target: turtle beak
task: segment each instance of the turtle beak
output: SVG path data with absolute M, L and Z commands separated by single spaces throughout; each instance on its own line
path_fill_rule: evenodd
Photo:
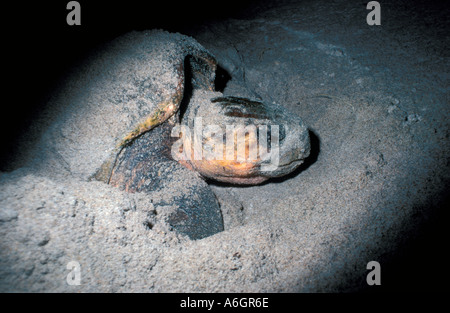
M 297 168 L 310 154 L 310 142 L 309 133 L 305 125 L 283 125 L 285 134 L 282 138 L 274 140 L 271 141 L 271 150 L 268 157 L 266 163 L 261 165 L 262 176 L 270 177 L 279 177 L 288 174 Z

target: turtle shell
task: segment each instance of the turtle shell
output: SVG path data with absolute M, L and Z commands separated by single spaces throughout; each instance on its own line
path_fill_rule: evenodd
M 85 63 L 75 68 L 50 101 L 47 112 L 41 122 L 45 130 L 37 146 L 39 151 L 33 153 L 33 166 L 40 171 L 73 175 L 83 180 L 95 178 L 107 183 L 117 156 L 121 150 L 139 136 L 165 121 L 177 112 L 184 95 L 186 65 L 190 67 L 193 87 L 208 90 L 213 90 L 216 66 L 215 58 L 194 39 L 184 35 L 155 30 L 129 33 L 114 40 L 91 55 Z

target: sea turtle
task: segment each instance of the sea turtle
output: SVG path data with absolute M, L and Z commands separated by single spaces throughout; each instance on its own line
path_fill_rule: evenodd
M 86 64 L 78 66 L 50 101 L 48 114 L 44 116 L 45 130 L 38 145 L 39 152 L 34 154 L 32 166 L 38 171 L 59 176 L 67 175 L 84 180 L 99 180 L 130 192 L 149 192 L 161 190 L 168 195 L 169 201 L 158 205 L 173 206 L 166 217 L 168 222 L 175 230 L 194 239 L 204 238 L 224 229 L 219 205 L 211 189 L 200 177 L 221 181 L 242 184 L 257 184 L 271 177 L 284 175 L 295 169 L 309 155 L 309 144 L 308 131 L 300 119 L 287 113 L 278 105 L 269 106 L 258 101 L 234 97 L 224 97 L 222 93 L 215 90 L 216 61 L 212 54 L 191 37 L 158 30 L 128 33 L 114 40 L 92 55 Z M 174 135 L 174 127 L 178 125 L 191 126 L 195 117 L 202 117 L 204 125 L 222 125 L 233 124 L 278 127 L 279 157 L 276 169 L 264 170 L 262 158 L 243 162 L 224 160 L 190 159 L 186 151 L 198 149 L 198 144 L 191 150 L 187 148 L 195 142 L 182 131 Z M 274 148 L 273 137 L 247 131 L 244 135 L 245 144 L 244 155 L 249 154 L 252 143 L 262 138 Z M 200 140 L 207 142 L 216 137 L 211 134 Z M 173 156 L 183 156 L 176 162 Z

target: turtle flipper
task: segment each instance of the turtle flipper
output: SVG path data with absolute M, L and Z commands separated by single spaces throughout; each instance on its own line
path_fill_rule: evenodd
M 214 234 L 223 230 L 223 222 L 219 205 L 211 189 L 196 173 L 185 168 L 170 158 L 170 133 L 173 123 L 167 122 L 156 127 L 150 132 L 145 133 L 131 144 L 123 149 L 118 158 L 109 183 L 114 186 L 129 192 L 143 192 L 163 194 L 164 200 L 153 204 L 170 208 L 162 213 L 166 222 L 178 232 L 188 236 L 192 239 L 200 239 Z
M 165 100 L 159 103 L 153 112 L 148 116 L 140 121 L 136 127 L 122 139 L 118 146 L 121 148 L 133 141 L 134 139 L 164 122 L 176 113 L 178 110 L 184 94 L 185 78 L 184 62 L 182 62 L 175 67 L 173 75 L 176 77 L 177 83 L 170 96 Z
M 186 73 L 188 72 L 191 86 L 195 89 L 202 89 L 212 91 L 214 90 L 215 71 L 217 67 L 217 63 L 214 57 L 205 50 L 194 45 L 189 45 L 186 49 L 185 55 L 178 60 L 178 64 L 174 68 L 174 75 L 177 80 L 177 84 L 172 93 L 167 99 L 159 103 L 156 109 L 148 117 L 144 119 L 129 133 L 125 136 L 119 144 L 119 147 L 123 147 L 142 134 L 150 130 L 164 122 L 177 112 L 183 99 L 186 81 Z

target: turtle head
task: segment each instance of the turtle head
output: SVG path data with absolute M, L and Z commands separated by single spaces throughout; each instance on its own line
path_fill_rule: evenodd
M 192 98 L 189 109 L 183 119 L 180 131 L 182 144 L 178 144 L 174 149 L 172 156 L 184 165 L 198 172 L 206 178 L 222 182 L 237 184 L 252 185 L 262 183 L 270 178 L 284 176 L 295 170 L 310 153 L 310 143 L 308 130 L 299 117 L 288 112 L 279 105 L 270 105 L 257 101 L 236 97 L 211 97 L 218 93 L 196 92 Z

